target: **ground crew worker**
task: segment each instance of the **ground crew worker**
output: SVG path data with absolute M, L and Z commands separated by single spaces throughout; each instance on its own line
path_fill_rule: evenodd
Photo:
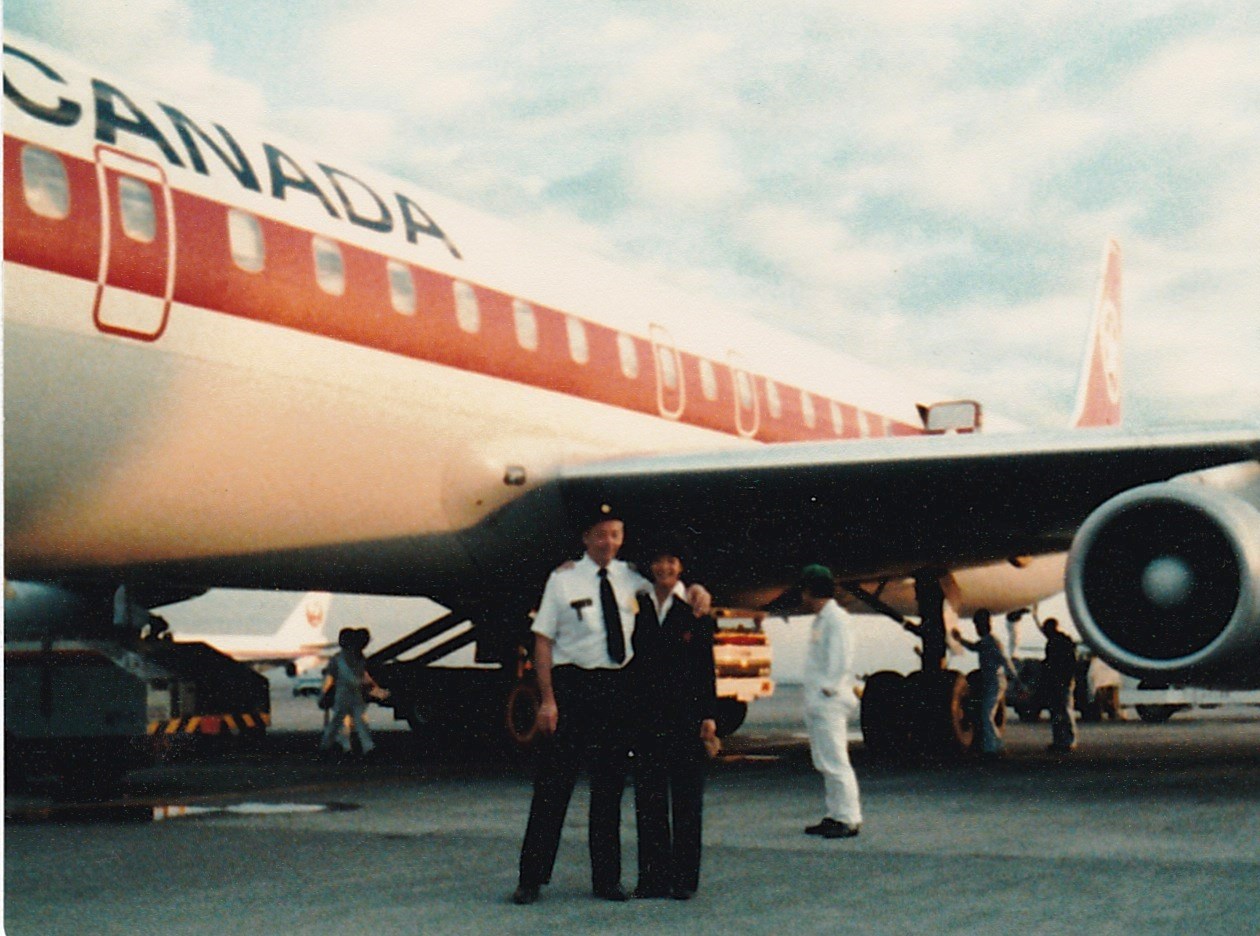
M 826 813 L 822 821 L 805 829 L 805 833 L 830 838 L 848 838 L 859 835 L 862 819 L 858 783 L 849 759 L 847 722 L 858 705 L 853 674 L 853 645 L 848 615 L 836 602 L 834 577 L 829 569 L 820 565 L 810 565 L 803 569 L 799 585 L 803 610 L 814 614 L 804 672 L 804 718 L 810 741 L 812 763 L 824 778 Z
M 980 753 L 986 757 L 999 757 L 1002 751 L 1003 744 L 997 728 L 996 717 L 1000 701 L 1005 697 L 1007 676 L 1018 681 L 1018 677 L 1010 660 L 992 632 L 991 615 L 987 609 L 980 609 L 972 617 L 978 637 L 977 641 L 967 641 L 956 628 L 952 634 L 961 644 L 977 653 L 980 678 L 979 720 L 980 734 Z
M 1047 618 L 1041 627 L 1046 638 L 1045 655 L 1041 678 L 1049 711 L 1052 734 L 1052 741 L 1048 748 L 1052 752 L 1064 753 L 1074 750 L 1076 745 L 1075 716 L 1073 705 L 1073 698 L 1076 667 L 1076 645 L 1071 638 L 1059 631 L 1057 618 Z

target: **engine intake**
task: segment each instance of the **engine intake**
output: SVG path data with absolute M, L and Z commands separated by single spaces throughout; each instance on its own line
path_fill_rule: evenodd
M 1095 511 L 1080 528 L 1068 556 L 1067 597 L 1075 621 L 1085 639 L 1113 666 L 1132 675 L 1167 683 L 1237 688 L 1260 687 L 1260 511 L 1241 496 L 1181 481 L 1142 486 L 1113 498 Z

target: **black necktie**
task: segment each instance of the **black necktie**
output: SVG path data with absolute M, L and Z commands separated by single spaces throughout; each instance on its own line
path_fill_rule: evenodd
M 600 599 L 606 633 L 607 647 L 610 659 L 616 663 L 622 663 L 625 658 L 624 634 L 622 628 L 620 610 L 612 587 L 609 581 L 607 568 L 600 568 L 598 575 L 600 579 Z

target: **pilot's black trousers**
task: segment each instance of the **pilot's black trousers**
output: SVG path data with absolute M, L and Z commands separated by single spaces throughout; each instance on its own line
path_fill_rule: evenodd
M 536 771 L 530 813 L 520 857 L 519 884 L 535 887 L 550 882 L 566 812 L 583 758 L 586 753 L 590 780 L 589 844 L 593 890 L 601 891 L 620 886 L 621 870 L 620 813 L 628 766 L 629 734 L 627 684 L 622 670 L 587 670 L 568 665 L 555 667 L 551 676 L 559 713 L 558 730 L 552 738 L 543 742 Z
M 638 841 L 639 874 L 637 888 L 640 892 L 660 894 L 679 889 L 693 891 L 698 890 L 701 855 L 701 828 L 703 788 L 708 755 L 700 738 L 698 721 L 685 721 L 667 728 L 651 727 L 638 732 L 634 745 L 635 806 Z

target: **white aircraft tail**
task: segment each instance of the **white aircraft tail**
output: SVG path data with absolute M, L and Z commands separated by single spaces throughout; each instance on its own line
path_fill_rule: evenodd
M 328 613 L 332 595 L 326 592 L 310 592 L 304 595 L 274 635 L 278 646 L 295 648 L 333 641 L 328 630 Z
M 1094 315 L 1086 348 L 1072 425 L 1076 427 L 1119 426 L 1122 416 L 1122 348 L 1121 295 L 1122 275 L 1121 252 L 1118 242 L 1113 238 L 1106 243 Z

